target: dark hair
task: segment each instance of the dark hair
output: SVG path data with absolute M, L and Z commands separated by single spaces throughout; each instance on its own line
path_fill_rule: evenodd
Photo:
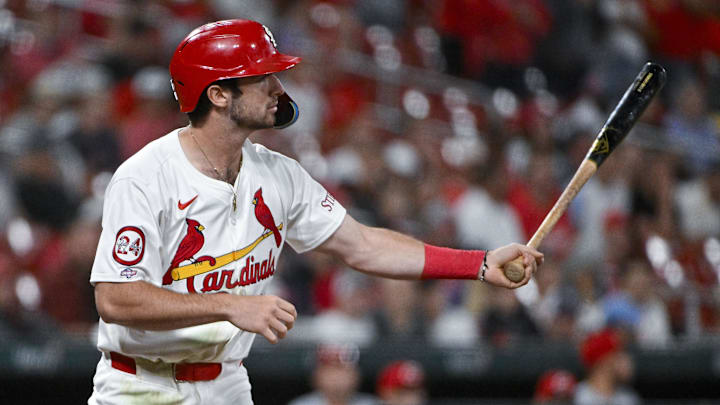
M 194 126 L 199 126 L 203 124 L 211 110 L 212 104 L 207 96 L 207 89 L 213 85 L 218 85 L 225 90 L 228 90 L 232 93 L 233 97 L 237 97 L 242 94 L 237 85 L 238 79 L 236 78 L 230 79 L 220 80 L 213 82 L 206 87 L 201 94 L 195 109 L 187 114 L 190 122 Z

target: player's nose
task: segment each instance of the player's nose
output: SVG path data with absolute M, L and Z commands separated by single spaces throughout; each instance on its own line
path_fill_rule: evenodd
M 269 78 L 270 84 L 270 91 L 271 95 L 275 97 L 279 97 L 281 95 L 285 92 L 281 82 L 280 81 L 275 74 L 271 74 Z

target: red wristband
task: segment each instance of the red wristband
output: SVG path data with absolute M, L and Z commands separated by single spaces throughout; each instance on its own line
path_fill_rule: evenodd
M 485 251 L 471 250 L 461 250 L 434 246 L 425 244 L 425 263 L 421 277 L 423 279 L 477 279 L 485 256 Z

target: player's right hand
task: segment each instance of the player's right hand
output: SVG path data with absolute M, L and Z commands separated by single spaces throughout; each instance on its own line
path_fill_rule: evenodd
M 228 321 L 232 323 L 240 329 L 260 334 L 266 338 L 270 343 L 275 344 L 281 339 L 285 337 L 288 331 L 292 328 L 297 317 L 297 312 L 294 305 L 283 299 L 275 296 L 233 296 L 233 304 L 228 310 Z
M 513 289 L 523 286 L 527 284 L 543 261 L 545 256 L 542 253 L 531 247 L 515 243 L 510 244 L 488 252 L 486 262 L 488 266 L 485 278 L 485 281 L 493 285 Z M 518 282 L 513 282 L 507 279 L 503 273 L 503 267 L 518 257 L 523 257 L 524 275 L 523 279 Z

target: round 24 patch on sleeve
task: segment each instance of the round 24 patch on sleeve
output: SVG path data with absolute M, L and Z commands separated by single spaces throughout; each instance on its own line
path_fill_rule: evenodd
M 145 237 L 143 232 L 138 227 L 132 226 L 125 226 L 118 231 L 113 249 L 113 258 L 119 263 L 126 266 L 131 266 L 140 262 L 144 254 L 145 244 Z

